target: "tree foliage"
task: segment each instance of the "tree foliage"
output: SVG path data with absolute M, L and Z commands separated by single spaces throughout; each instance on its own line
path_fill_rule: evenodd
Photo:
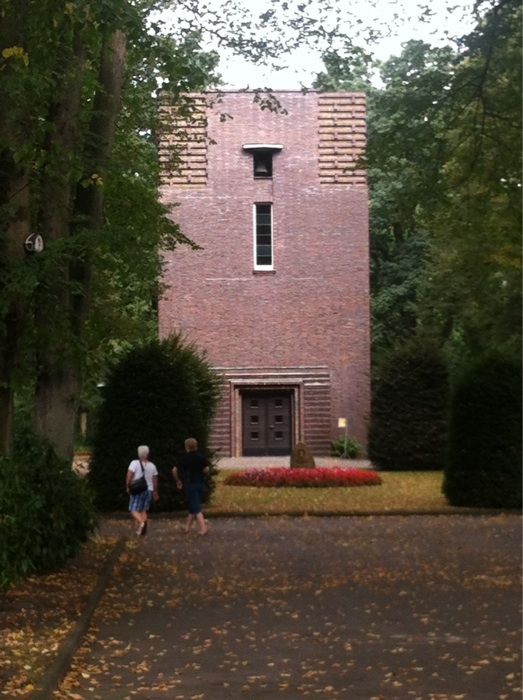
M 520 508 L 522 503 L 522 447 L 521 430 L 522 418 L 521 365 L 497 353 L 483 358 L 470 367 L 457 382 L 452 396 L 450 430 L 450 453 L 444 480 L 443 490 L 451 504 L 462 506 L 506 508 Z
M 350 44 L 344 52 L 325 55 L 326 71 L 317 77 L 318 89 L 366 89 L 368 97 L 368 147 L 366 157 L 370 190 L 371 239 L 372 347 L 375 362 L 390 348 L 422 329 L 425 334 L 433 334 L 445 348 L 453 366 L 468 362 L 477 350 L 502 345 L 515 355 L 520 343 L 521 279 L 520 231 L 521 222 L 521 6 L 510 0 L 478 5 L 478 25 L 472 33 L 450 46 L 434 47 L 415 39 L 406 43 L 402 53 L 380 65 Z M 380 86 L 371 78 L 379 74 Z
M 451 103 L 446 110 L 446 156 L 442 171 L 443 195 L 426 216 L 434 236 L 431 259 L 420 297 L 420 315 L 422 324 L 434 328 L 440 337 L 445 338 L 452 353 L 467 362 L 478 353 L 501 348 L 514 356 L 519 356 L 521 333 L 521 28 L 522 9 L 519 3 L 509 1 L 497 4 L 480 21 L 476 31 L 465 39 L 450 84 Z
M 33 410 L 35 429 L 50 438 L 62 456 L 70 455 L 75 411 L 85 378 L 93 377 L 113 354 L 140 334 L 152 333 L 155 326 L 154 302 L 159 292 L 160 250 L 186 241 L 157 197 L 159 167 L 155 143 L 160 89 L 175 99 L 183 92 L 200 89 L 212 81 L 217 56 L 200 51 L 198 35 L 188 33 L 178 42 L 152 28 L 153 12 L 165 4 L 112 0 L 97 4 L 87 0 L 18 0 L 2 4 L 0 77 L 4 98 L 0 110 L 0 177 L 2 181 L 0 261 L 0 448 L 8 448 L 13 389 L 18 377 L 34 384 Z M 33 230 L 43 235 L 46 245 L 43 255 L 28 257 L 23 253 L 23 240 Z
M 159 469 L 160 509 L 183 508 L 183 497 L 176 489 L 171 473 L 176 457 L 183 452 L 185 438 L 196 437 L 201 450 L 207 451 L 210 425 L 219 390 L 218 380 L 200 353 L 191 345 L 185 344 L 180 336 L 173 336 L 163 341 L 151 341 L 129 351 L 110 371 L 103 393 L 103 402 L 100 410 L 90 474 L 90 479 L 96 490 L 98 505 L 105 510 L 125 507 L 128 500 L 124 485 L 127 466 L 135 458 L 137 445 L 146 444 L 151 448 L 151 459 Z M 213 485 L 212 477 L 208 483 L 207 498 Z
M 416 340 L 408 343 L 390 354 L 382 365 L 373 386 L 372 414 L 369 435 L 369 457 L 378 468 L 389 470 L 419 471 L 424 470 L 441 470 L 445 467 L 447 444 L 447 412 L 448 378 L 445 360 L 439 350 L 429 341 Z
M 43 442 L 26 430 L 19 432 L 15 443 L 16 458 L 0 458 L 0 588 L 4 588 L 30 573 L 53 570 L 79 551 L 81 545 L 96 525 L 93 494 L 86 481 L 81 479 L 72 471 L 69 463 L 59 460 L 50 445 Z

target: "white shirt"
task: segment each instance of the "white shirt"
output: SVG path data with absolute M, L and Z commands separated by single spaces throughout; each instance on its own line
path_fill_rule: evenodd
M 143 470 L 147 483 L 149 492 L 154 490 L 153 483 L 153 477 L 159 475 L 156 466 L 152 462 L 146 461 L 142 461 Z M 128 468 L 134 475 L 132 481 L 136 481 L 137 479 L 141 478 L 142 474 L 142 468 L 140 465 L 140 461 L 137 459 L 131 462 Z

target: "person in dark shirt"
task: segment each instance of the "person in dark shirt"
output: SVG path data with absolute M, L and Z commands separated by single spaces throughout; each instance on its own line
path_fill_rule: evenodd
M 174 466 L 172 472 L 178 489 L 184 491 L 189 512 L 185 528 L 185 532 L 189 534 L 192 524 L 196 521 L 199 527 L 199 535 L 207 535 L 208 529 L 201 508 L 202 493 L 204 482 L 204 478 L 209 472 L 209 466 L 206 457 L 198 451 L 198 442 L 193 438 L 189 438 L 185 440 L 185 447 L 186 453 L 179 458 L 176 466 Z

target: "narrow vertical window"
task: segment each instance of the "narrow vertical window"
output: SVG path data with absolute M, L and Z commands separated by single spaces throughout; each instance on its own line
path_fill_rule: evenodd
M 254 205 L 254 270 L 273 270 L 273 245 L 272 204 L 268 203 L 259 203 Z

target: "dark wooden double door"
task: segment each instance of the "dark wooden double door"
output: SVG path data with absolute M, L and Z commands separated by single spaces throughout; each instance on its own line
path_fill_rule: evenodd
M 289 455 L 292 449 L 291 392 L 274 392 L 259 391 L 242 393 L 242 430 L 243 456 L 272 455 Z

